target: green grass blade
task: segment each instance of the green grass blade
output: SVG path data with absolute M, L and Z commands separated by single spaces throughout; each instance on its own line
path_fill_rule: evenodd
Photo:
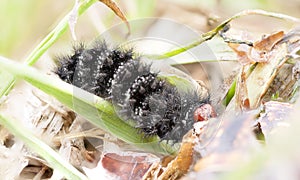
M 7 71 L 0 71 L 0 98 L 7 94 L 13 86 L 15 81 L 15 77 L 11 74 L 6 72 Z
M 226 106 L 228 105 L 234 96 L 235 94 L 236 82 L 236 78 L 232 83 L 224 99 L 223 98 L 223 102 L 222 104 Z
M 39 72 L 35 69 L 26 65 L 20 64 L 2 57 L 0 57 L 0 68 L 7 71 L 12 74 L 25 80 L 46 93 L 56 98 L 62 103 L 82 116 L 97 126 L 111 133 L 117 137 L 127 142 L 149 151 L 164 154 L 172 154 L 176 152 L 176 148 L 165 143 L 164 142 L 158 143 L 158 137 L 146 137 L 133 127 L 118 117 L 111 103 L 99 97 L 64 82 L 54 77 L 48 76 Z
M 22 140 L 25 144 L 35 152 L 37 153 L 47 161 L 51 167 L 58 171 L 68 179 L 76 179 L 81 180 L 88 179 L 85 175 L 80 172 L 74 167 L 61 157 L 61 156 L 45 143 L 32 134 L 32 132 L 31 132 L 24 127 L 18 122 L 11 118 L 4 117 L 4 116 L 0 114 L 0 124 L 1 124 L 13 134 L 18 138 Z

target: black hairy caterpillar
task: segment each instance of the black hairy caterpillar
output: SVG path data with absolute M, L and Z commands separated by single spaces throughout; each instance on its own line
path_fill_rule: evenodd
M 174 143 L 179 142 L 188 131 L 193 128 L 194 121 L 194 117 L 198 118 L 199 114 L 195 115 L 196 110 L 202 105 L 208 103 L 209 97 L 201 97 L 193 90 L 186 92 L 180 92 L 176 86 L 172 85 L 164 79 L 159 77 L 159 73 L 151 71 L 151 65 L 141 61 L 141 56 L 134 55 L 133 49 L 111 48 L 103 41 L 97 40 L 91 48 L 87 48 L 82 44 L 74 48 L 73 55 L 58 57 L 58 65 L 55 73 L 64 81 L 74 85 L 101 97 L 112 101 L 122 119 L 129 119 L 133 120 L 136 128 L 140 129 L 145 136 L 157 135 L 163 140 L 173 141 Z

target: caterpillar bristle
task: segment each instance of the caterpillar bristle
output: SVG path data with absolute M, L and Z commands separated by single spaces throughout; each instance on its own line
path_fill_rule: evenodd
M 194 122 L 194 110 L 203 102 L 199 102 L 199 98 L 196 92 L 179 93 L 177 87 L 158 77 L 159 72 L 153 72 L 151 69 L 151 64 L 147 64 L 141 61 L 141 57 L 135 53 L 132 48 L 114 47 L 110 47 L 104 40 L 96 40 L 91 47 L 87 47 L 82 43 L 74 47 L 73 54 L 69 56 L 64 56 L 57 58 L 58 62 L 57 68 L 54 72 L 64 81 L 74 85 L 103 98 L 109 98 L 116 108 L 121 118 L 126 121 L 130 120 L 134 121 L 135 127 L 146 137 L 157 135 L 160 139 L 175 143 L 180 141 L 185 133 L 192 129 Z

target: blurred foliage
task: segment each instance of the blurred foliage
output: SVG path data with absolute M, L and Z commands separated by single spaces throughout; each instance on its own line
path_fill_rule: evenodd
M 0 18 L 1 26 L 6 28 L 1 28 L 0 33 L 0 54 L 13 59 L 20 60 L 26 56 L 50 31 L 59 19 L 61 19 L 67 12 L 71 10 L 74 4 L 75 0 L 60 1 L 59 4 L 49 0 L 37 1 L 39 0 L 0 0 L 0 11 L 1 13 Z M 97 24 L 104 24 L 102 31 L 117 23 L 121 23 L 121 20 L 116 17 L 112 11 L 106 7 L 104 9 L 104 13 L 98 6 L 106 6 L 100 2 L 94 8 L 90 8 L 90 14 L 86 15 L 79 19 L 78 23 L 85 24 L 76 26 L 76 32 L 79 31 L 79 33 L 96 34 L 97 30 Z M 121 6 L 121 8 L 125 13 L 129 20 L 144 17 L 151 16 L 154 10 L 155 4 L 154 0 L 141 1 L 137 0 L 132 0 L 130 3 L 118 1 Z M 72 41 L 70 33 L 62 38 L 63 40 Z M 96 18 L 94 16 L 96 11 Z M 92 16 L 93 20 L 90 20 Z
M 19 0 L 2 0 L 0 3 L 0 11 L 2 14 L 0 17 L 1 26 L 5 28 L 1 28 L 0 39 L 0 53 L 4 55 L 9 55 L 12 51 L 13 47 L 15 47 L 19 45 L 29 33 L 28 18 L 30 16 L 35 12 L 30 10 L 34 7 L 34 1 L 32 0 L 25 1 Z M 29 22 L 33 24 L 33 21 Z
M 0 10 L 1 14 L 0 18 L 1 26 L 6 28 L 1 28 L 0 33 L 0 54 L 15 59 L 20 59 L 25 57 L 36 45 L 52 28 L 51 27 L 73 7 L 75 0 L 60 1 L 59 4 L 49 0 L 37 1 L 39 0 L 29 0 L 25 1 L 21 0 L 0 0 Z M 145 17 L 151 17 L 155 16 L 155 10 L 158 3 L 179 3 L 188 6 L 201 8 L 215 13 L 221 17 L 225 17 L 223 14 L 225 13 L 227 17 L 235 13 L 244 9 L 257 8 L 279 12 L 287 13 L 290 15 L 299 15 L 297 8 L 300 2 L 296 0 L 286 0 L 292 3 L 281 0 L 272 1 L 270 0 L 246 0 L 242 1 L 224 0 L 215 0 L 211 1 L 197 0 L 177 0 L 173 1 L 167 0 L 163 1 L 151 0 L 142 1 L 138 0 L 130 0 L 126 1 L 118 0 L 116 1 L 124 12 L 126 17 L 130 20 Z M 82 39 L 87 39 L 84 37 L 94 36 L 114 25 L 121 22 L 108 8 L 104 8 L 104 11 L 100 11 L 98 7 L 90 8 L 90 14 L 83 16 L 77 23 L 81 23 L 76 26 L 76 32 L 86 35 L 81 35 Z M 62 38 L 68 42 L 72 41 L 69 34 L 68 34 Z M 99 2 L 96 6 L 103 6 Z M 103 29 L 98 29 L 100 25 Z M 295 4 L 292 6 L 288 4 Z
M 0 0 L 0 10 L 1 14 L 0 18 L 1 26 L 6 28 L 1 28 L 0 32 L 0 54 L 6 56 L 16 59 L 24 58 L 26 54 L 34 47 L 34 43 L 38 43 L 51 29 L 51 26 L 62 16 L 72 7 L 71 0 L 66 1 L 55 4 L 51 1 L 43 1 L 29 0 L 25 1 L 21 0 Z

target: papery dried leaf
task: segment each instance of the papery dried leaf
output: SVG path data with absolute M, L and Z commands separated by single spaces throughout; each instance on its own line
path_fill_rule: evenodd
M 248 52 L 249 52 L 251 47 L 245 44 L 228 43 L 228 46 L 233 49 L 236 54 L 237 54 L 238 58 L 238 62 L 242 64 L 242 65 L 246 65 L 252 63 L 252 61 L 248 56 Z
M 290 121 L 289 123 L 288 118 L 287 118 L 292 111 L 293 107 L 292 104 L 274 101 L 270 101 L 263 104 L 263 111 L 260 116 L 260 118 L 256 121 L 260 124 L 262 132 L 264 135 L 267 141 L 270 134 L 278 129 L 278 127 L 283 126 L 289 126 Z
M 280 31 L 278 32 L 265 37 L 260 41 L 256 42 L 253 44 L 253 48 L 251 48 L 249 52 L 248 57 L 252 59 L 252 61 L 257 62 L 268 62 L 272 56 L 271 51 L 278 42 L 283 39 L 284 35 L 284 31 Z
M 294 79 L 298 81 L 300 78 L 300 63 L 298 60 L 295 65 L 292 69 L 292 74 Z
M 75 118 L 75 113 L 62 106 L 60 103 L 49 96 L 41 92 L 34 90 L 32 94 L 30 94 L 28 98 L 28 102 L 30 102 L 28 107 L 30 123 L 32 124 L 34 133 L 39 136 L 47 143 L 53 147 L 59 147 L 61 142 L 56 141 L 55 137 L 62 135 L 71 131 L 69 129 L 72 124 Z
M 133 154 L 130 156 L 128 155 L 124 156 L 113 153 L 108 153 L 103 156 L 103 157 L 101 161 L 103 167 L 111 173 L 119 177 L 119 179 L 123 180 L 134 179 L 141 179 L 143 176 L 147 171 L 153 162 L 149 161 L 148 160 L 147 156 L 137 156 Z
M 216 136 L 211 142 L 204 147 L 198 148 L 199 144 L 196 144 L 195 149 L 201 154 L 202 158 L 198 160 L 193 169 L 196 172 L 190 172 L 185 179 L 197 179 L 200 177 L 204 179 L 217 179 L 219 175 L 235 168 L 241 163 L 246 161 L 253 151 L 252 150 L 257 147 L 258 144 L 252 131 L 251 125 L 253 120 L 255 116 L 255 112 L 250 113 L 246 114 L 241 114 L 236 116 L 228 115 L 224 115 L 223 120 L 224 123 L 220 127 Z
M 282 65 L 286 62 L 287 58 L 287 47 L 284 43 L 277 46 L 270 53 L 271 57 L 269 63 L 259 63 L 251 73 L 247 79 L 246 82 L 247 87 L 248 91 L 248 95 L 250 104 L 250 108 L 253 109 L 259 106 L 259 104 L 262 98 L 265 94 L 270 86 Z
M 287 43 L 288 45 L 288 52 L 290 56 L 294 59 L 296 59 L 300 57 L 300 26 L 297 26 L 297 27 L 288 32 L 285 36 L 282 41 Z
M 79 169 L 81 169 L 81 167 L 85 167 L 92 168 L 96 167 L 100 159 L 100 153 L 92 144 L 88 143 L 89 142 L 85 140 L 85 134 L 82 128 L 82 124 L 86 121 L 78 116 L 73 122 L 69 130 L 70 132 L 63 135 L 59 138 L 61 142 L 61 146 L 58 152 L 74 166 Z M 89 146 L 89 151 L 86 147 L 87 142 Z
M 48 179 L 52 177 L 53 173 L 53 169 L 49 167 L 46 161 L 38 157 L 32 156 L 27 154 L 26 158 L 28 159 L 28 166 L 25 167 L 22 171 L 19 177 L 21 178 L 19 179 Z
M 91 168 L 95 167 L 100 159 L 100 154 L 95 148 L 87 150 L 85 146 L 85 135 L 82 129 L 83 123 L 87 121 L 79 117 L 75 118 L 75 113 L 69 110 L 58 102 L 44 93 L 37 91 L 33 91 L 33 94 L 30 94 L 29 98 L 30 100 L 30 104 L 28 107 L 28 111 L 33 111 L 29 113 L 29 118 L 33 127 L 35 134 L 43 138 L 45 142 L 46 142 L 59 151 L 60 155 L 65 158 L 65 159 L 78 169 L 82 171 L 82 167 L 86 167 Z M 43 175 L 43 171 L 47 170 L 47 164 L 34 165 L 34 169 L 30 163 L 24 170 L 22 175 L 27 177 L 31 179 Z M 55 178 L 63 178 L 60 173 L 54 170 L 50 177 Z M 90 136 L 93 134 L 89 134 Z
M 10 148 L 8 148 L 4 146 L 0 145 L 0 175 L 1 179 L 17 179 L 22 171 L 28 164 L 28 159 L 25 157 L 26 153 L 23 148 L 23 143 L 19 141 L 18 141 Z
M 169 156 L 165 158 L 159 163 L 155 163 L 149 168 L 148 172 L 144 175 L 143 180 L 149 180 L 154 179 L 163 180 L 167 180 L 171 179 L 172 180 L 178 179 L 184 176 L 189 170 L 194 161 L 194 148 L 196 139 L 200 141 L 202 135 L 207 128 L 208 121 L 200 121 L 195 124 L 194 129 L 189 131 L 183 138 L 181 146 L 179 152 L 176 157 L 173 157 Z
M 194 140 L 195 138 L 191 131 L 183 138 L 183 139 L 181 147 L 177 156 L 174 160 L 170 162 L 164 171 L 159 177 L 160 180 L 167 180 L 171 179 L 173 180 L 177 179 L 181 177 L 187 173 L 193 161 L 194 146 L 195 142 Z
M 7 147 L 8 146 L 10 146 L 8 142 L 9 141 L 12 139 L 13 135 L 2 126 L 0 124 L 0 146 L 3 145 Z
M 297 81 L 298 80 L 297 75 L 297 62 L 295 65 L 289 64 L 284 64 L 283 66 L 278 72 L 272 83 L 268 89 L 265 96 L 263 97 L 263 101 L 268 102 L 266 101 L 275 100 L 285 102 L 289 102 L 293 99 L 294 93 L 298 86 Z
M 287 115 L 283 116 L 285 122 L 289 122 L 290 126 L 287 127 L 285 123 L 276 127 L 273 132 L 269 134 L 268 143 L 261 150 L 257 151 L 253 151 L 249 160 L 244 165 L 240 162 L 238 163 L 239 167 L 230 172 L 224 175 L 222 179 L 241 179 L 299 179 L 300 155 L 299 157 L 300 141 L 300 130 L 299 132 L 300 123 L 299 119 L 300 113 L 299 114 L 300 103 L 299 98 L 294 105 L 293 103 L 293 108 L 292 112 Z M 282 106 L 278 104 L 274 106 Z M 277 114 L 275 114 L 276 119 Z
M 236 107 L 240 108 L 240 110 L 246 110 L 250 108 L 250 104 L 248 96 L 248 90 L 246 84 L 246 77 L 245 66 L 242 66 L 242 67 L 238 76 L 237 80 L 236 89 L 236 94 L 235 92 L 236 98 Z
M 279 31 L 268 36 L 261 38 L 263 39 L 254 43 L 253 42 L 253 47 L 250 46 L 246 44 L 228 43 L 228 46 L 232 48 L 237 54 L 238 58 L 238 60 L 242 65 L 246 65 L 255 62 L 268 62 L 271 56 L 270 52 L 278 42 L 282 40 L 284 36 L 284 32 L 283 31 Z
M 270 61 L 267 63 L 259 63 L 252 67 L 250 66 L 248 67 L 254 68 L 250 75 L 246 74 L 246 80 L 247 98 L 240 98 L 245 96 L 237 94 L 237 91 L 228 106 L 227 105 L 226 111 L 234 110 L 236 106 L 244 105 L 248 104 L 250 109 L 254 109 L 258 107 L 262 99 L 271 85 L 274 79 L 278 73 L 283 64 L 287 61 L 287 43 L 281 43 L 275 46 L 270 53 Z M 239 103 L 236 103 L 236 98 L 239 98 Z M 235 88 L 238 90 L 240 88 Z
M 256 50 L 261 51 L 267 51 L 267 52 L 272 50 L 275 45 L 281 40 L 282 40 L 284 36 L 284 32 L 283 31 L 279 31 L 279 32 L 274 33 L 268 36 L 262 38 L 262 40 L 254 43 L 253 46 Z
M 75 4 L 69 16 L 69 20 L 68 22 L 71 33 L 73 40 L 77 41 L 75 40 L 77 40 L 75 32 L 75 26 L 77 22 L 78 16 L 78 9 L 80 5 L 80 2 L 77 0 L 75 2 Z

